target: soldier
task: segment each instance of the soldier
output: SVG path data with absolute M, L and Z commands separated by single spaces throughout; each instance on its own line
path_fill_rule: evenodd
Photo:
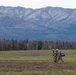
M 62 52 L 60 51 L 59 50 L 58 59 L 57 57 L 57 61 L 58 63 L 60 59 L 62 62 L 64 62 L 62 58 L 62 57 L 66 55 Z
M 53 56 L 54 62 L 57 62 L 55 63 L 59 62 L 60 59 L 62 62 L 64 62 L 62 58 L 64 55 L 65 57 L 65 54 L 57 49 L 55 51 L 53 48 Z
M 54 50 L 53 48 L 53 56 L 54 62 L 57 62 L 58 56 L 58 49 Z

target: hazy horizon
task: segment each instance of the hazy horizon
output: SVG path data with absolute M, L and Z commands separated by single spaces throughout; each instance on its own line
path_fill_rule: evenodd
M 76 1 L 74 0 L 69 0 L 71 1 L 67 0 L 68 1 L 64 0 L 31 0 L 33 1 L 27 0 L 29 1 L 25 0 L 1 0 L 0 2 L 0 6 L 7 6 L 16 7 L 20 6 L 18 7 L 30 8 L 35 9 L 47 7 L 57 7 L 66 8 L 70 8 L 75 9 L 76 7 Z

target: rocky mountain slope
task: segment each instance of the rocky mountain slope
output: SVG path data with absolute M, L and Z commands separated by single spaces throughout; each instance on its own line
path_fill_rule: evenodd
M 76 9 L 67 9 L 56 7 L 48 7 L 37 9 L 26 8 L 20 7 L 8 7 L 0 6 L 0 38 L 3 39 L 1 38 L 10 39 L 23 39 L 38 40 L 57 40 L 72 41 L 76 41 Z

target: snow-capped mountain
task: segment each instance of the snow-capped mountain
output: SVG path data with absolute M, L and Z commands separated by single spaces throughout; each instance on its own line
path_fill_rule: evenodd
M 10 7 L 0 6 L 0 38 L 3 39 L 1 38 L 10 39 L 29 39 L 33 40 L 31 39 L 36 40 L 62 40 L 66 41 L 64 40 L 71 41 L 76 41 L 76 9 L 68 9 L 57 7 L 48 7 L 37 9 L 28 8 L 18 7 Z

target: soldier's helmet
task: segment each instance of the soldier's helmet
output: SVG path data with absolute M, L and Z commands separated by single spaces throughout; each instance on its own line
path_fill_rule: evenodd
M 58 50 L 57 48 L 56 50 Z
M 56 49 L 56 52 L 58 52 L 58 49 Z

